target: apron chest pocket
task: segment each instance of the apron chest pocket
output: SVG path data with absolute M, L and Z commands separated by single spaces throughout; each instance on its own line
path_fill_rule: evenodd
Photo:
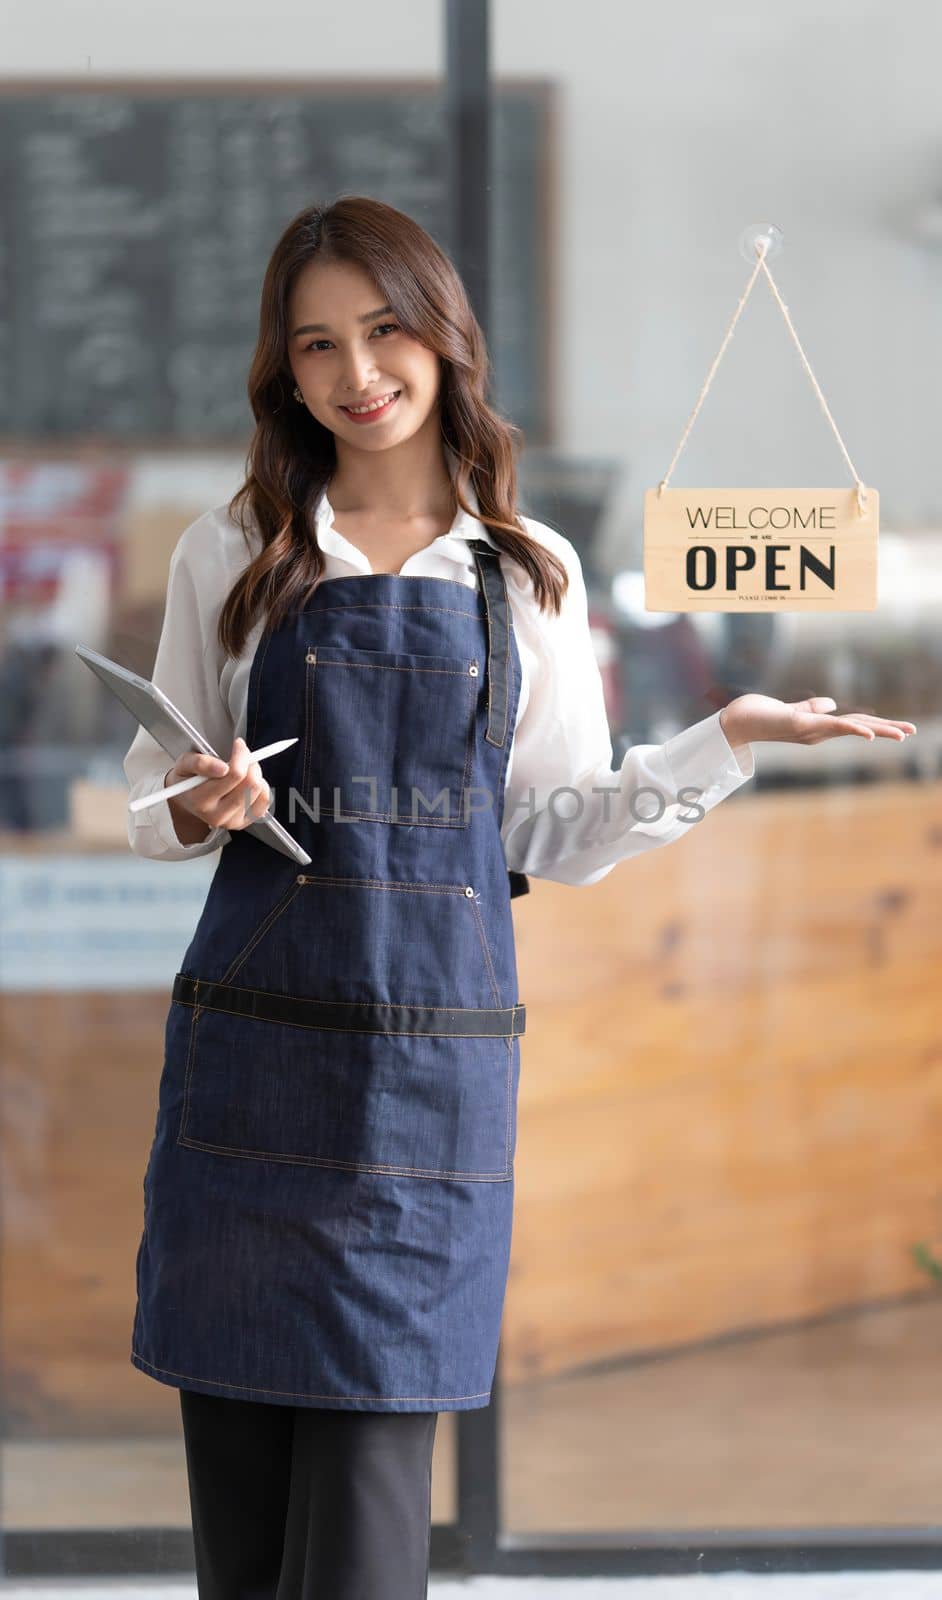
M 383 823 L 443 827 L 467 827 L 480 671 L 478 659 L 355 649 L 311 642 L 305 649 L 303 752 L 301 763 L 302 801 L 320 821 L 358 819 Z

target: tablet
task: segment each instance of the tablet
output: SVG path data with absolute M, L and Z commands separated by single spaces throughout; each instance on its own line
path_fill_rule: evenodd
M 74 651 L 131 712 L 173 759 L 194 749 L 224 761 L 229 757 L 220 755 L 174 704 L 154 683 L 87 647 L 77 644 Z M 245 830 L 301 864 L 310 864 L 312 858 L 270 812 L 248 825 Z

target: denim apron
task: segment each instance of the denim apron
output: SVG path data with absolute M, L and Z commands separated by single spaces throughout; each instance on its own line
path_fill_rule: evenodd
M 508 871 L 500 836 L 505 778 L 520 691 L 520 664 L 499 553 L 475 539 L 476 589 L 456 580 L 379 573 L 321 580 L 304 608 L 261 637 L 250 671 L 246 738 L 251 749 L 297 733 L 298 743 L 265 763 L 275 813 L 312 857 L 306 868 L 238 829 L 225 846 L 171 994 L 154 1138 L 146 1173 L 131 1362 L 156 1380 L 199 1392 L 318 1407 L 399 1411 L 472 1409 L 487 1406 L 494 1376 L 511 1241 L 519 1054 L 526 1009 L 519 1003 L 511 899 L 528 885 Z

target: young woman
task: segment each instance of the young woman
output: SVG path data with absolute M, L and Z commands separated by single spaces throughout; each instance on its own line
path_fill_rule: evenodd
M 133 799 L 193 773 L 204 783 L 128 818 L 130 845 L 140 855 L 176 861 L 222 848 L 203 911 L 173 986 L 138 1261 L 132 1364 L 180 1393 L 201 1598 L 416 1600 L 427 1592 L 431 1458 L 437 1412 L 486 1406 L 494 1373 L 511 1235 L 519 1048 L 526 1012 L 518 994 L 510 898 L 531 876 L 590 885 L 632 854 L 672 841 L 754 773 L 751 741 L 906 736 L 913 724 L 835 711 L 826 697 L 790 704 L 749 693 L 661 745 L 633 746 L 616 772 L 578 555 L 563 534 L 515 511 L 515 430 L 486 403 L 486 346 L 453 265 L 414 220 L 373 199 L 348 197 L 298 214 L 278 242 L 266 273 L 249 392 L 256 423 L 246 481 L 233 500 L 194 521 L 174 549 L 154 678 L 229 760 L 190 753 L 174 762 L 140 729 L 124 761 Z M 312 858 L 303 869 L 246 829 L 270 807 Z M 298 741 L 260 769 L 250 750 L 295 735 Z

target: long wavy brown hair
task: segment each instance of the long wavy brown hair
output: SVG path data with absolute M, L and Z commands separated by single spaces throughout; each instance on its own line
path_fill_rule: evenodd
M 246 480 L 229 502 L 229 512 L 247 534 L 246 515 L 262 538 L 262 549 L 240 575 L 221 608 L 218 637 L 228 655 L 238 656 L 259 612 L 272 630 L 292 610 L 302 608 L 326 565 L 316 539 L 314 509 L 336 466 L 335 436 L 292 398 L 294 380 L 287 357 L 288 297 L 297 274 L 311 260 L 352 262 L 368 272 L 404 330 L 442 358 L 439 403 L 442 438 L 457 458 L 452 474 L 455 506 L 487 523 L 497 545 L 529 575 L 540 608 L 558 613 L 569 579 L 562 561 L 527 534 L 516 512 L 516 456 L 521 431 L 496 413 L 484 396 L 491 370 L 485 340 L 457 270 L 428 233 L 407 214 L 369 196 L 342 196 L 328 207 L 308 206 L 291 220 L 277 242 L 262 282 L 258 339 L 246 386 L 256 425 L 246 460 Z M 465 499 L 469 484 L 478 500 L 478 513 Z

